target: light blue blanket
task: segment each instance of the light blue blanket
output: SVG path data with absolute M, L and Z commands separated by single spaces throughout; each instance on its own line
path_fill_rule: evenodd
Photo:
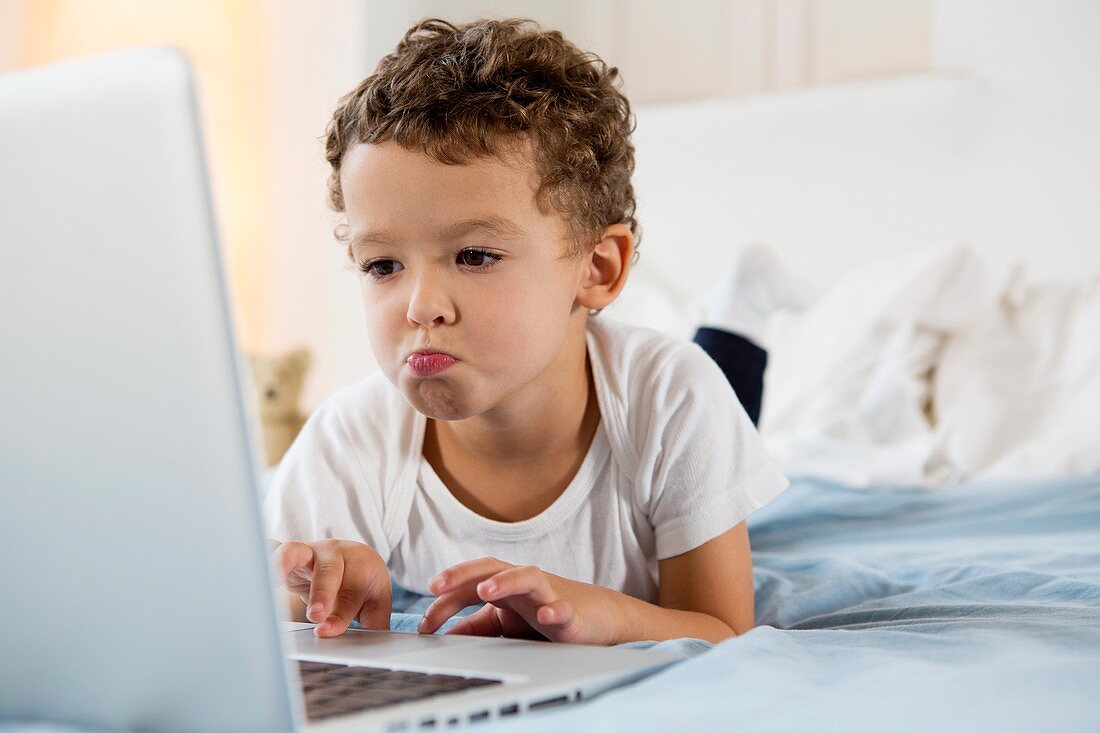
M 855 489 L 797 480 L 781 497 L 749 519 L 756 577 L 758 628 L 714 647 L 698 640 L 679 640 L 654 646 L 692 652 L 694 657 L 642 682 L 574 706 L 489 724 L 480 730 L 551 730 L 932 731 L 1100 731 L 1100 479 L 975 484 L 938 489 Z M 395 627 L 412 631 L 419 616 L 396 614 Z

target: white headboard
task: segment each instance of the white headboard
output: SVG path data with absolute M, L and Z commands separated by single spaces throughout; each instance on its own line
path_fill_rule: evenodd
M 767 95 L 638 108 L 635 134 L 637 214 L 643 230 L 637 274 L 664 283 L 678 301 L 687 302 L 716 281 L 736 245 L 755 242 L 772 246 L 794 274 L 818 285 L 873 257 L 942 242 L 968 242 L 1029 263 L 1040 277 L 1067 276 L 1100 269 L 1100 142 L 1092 131 L 1075 129 L 1071 114 L 1052 119 L 1038 101 L 1013 98 L 992 85 L 932 75 L 828 86 Z

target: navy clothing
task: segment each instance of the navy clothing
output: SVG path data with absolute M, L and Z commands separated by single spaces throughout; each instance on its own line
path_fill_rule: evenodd
M 764 374 L 767 362 L 767 351 L 741 336 L 721 329 L 709 327 L 699 327 L 693 339 L 719 365 L 754 425 L 758 425 L 761 407 Z

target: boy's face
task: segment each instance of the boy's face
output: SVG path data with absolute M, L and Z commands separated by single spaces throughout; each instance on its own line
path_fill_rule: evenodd
M 445 165 L 389 141 L 381 144 L 356 144 L 345 154 L 341 166 L 341 180 L 353 257 L 361 269 L 361 285 L 372 349 L 385 375 L 420 413 L 439 420 L 461 420 L 487 412 L 530 385 L 553 385 L 553 376 L 576 372 L 562 362 L 576 351 L 563 348 L 568 339 L 582 338 L 586 309 L 575 303 L 590 258 L 567 258 L 568 225 L 557 211 L 541 211 L 533 197 L 539 180 L 530 164 L 485 157 L 463 165 Z M 408 357 L 423 350 L 438 350 L 456 359 L 443 370 L 427 376 L 415 369 Z M 513 231 L 500 231 L 478 226 L 458 227 L 463 221 L 496 217 L 511 222 Z

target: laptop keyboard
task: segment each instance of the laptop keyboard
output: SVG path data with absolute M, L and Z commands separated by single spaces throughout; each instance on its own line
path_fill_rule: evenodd
M 501 684 L 500 680 L 434 674 L 308 661 L 298 661 L 307 715 L 310 721 L 388 706 L 459 691 Z

